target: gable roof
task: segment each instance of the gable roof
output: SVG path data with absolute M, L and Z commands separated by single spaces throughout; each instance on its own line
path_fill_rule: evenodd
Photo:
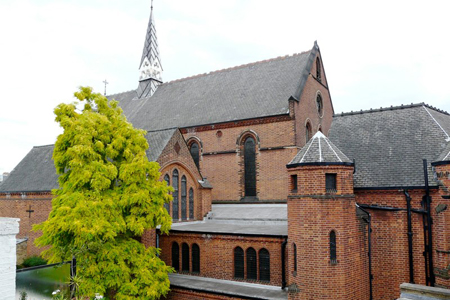
M 190 77 L 161 84 L 151 97 L 138 99 L 136 91 L 129 91 L 124 93 L 108 96 L 108 98 L 118 100 L 129 121 L 136 127 L 150 131 L 177 127 L 180 128 L 270 116 L 289 114 L 289 99 L 299 100 L 318 49 L 317 43 L 310 51 L 249 64 Z
M 301 165 L 319 165 L 323 164 L 344 165 L 348 165 L 352 164 L 351 160 L 334 145 L 322 132 L 318 131 L 297 154 L 291 162 L 286 167 L 291 168 Z
M 436 186 L 430 164 L 438 159 L 450 141 L 448 137 L 450 126 L 450 115 L 421 103 L 403 106 L 335 115 L 329 133 L 330 140 L 336 145 L 351 159 L 355 159 L 355 188 L 380 188 L 421 187 L 425 186 L 423 164 L 423 158 L 428 160 L 428 176 L 430 186 Z
M 149 147 L 146 153 L 149 161 L 156 161 L 159 157 L 169 141 L 174 134 L 177 129 L 175 128 L 171 128 L 173 129 L 168 129 L 164 130 L 148 132 L 146 135 L 147 142 L 148 140 Z
M 0 187 L 0 192 L 37 192 L 50 191 L 53 189 L 58 188 L 58 176 L 56 173 L 52 158 L 54 145 L 48 145 L 44 146 L 34 146 L 31 150 L 13 170 Z

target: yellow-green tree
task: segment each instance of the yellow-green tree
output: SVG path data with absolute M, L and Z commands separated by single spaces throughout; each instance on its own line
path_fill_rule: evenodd
M 37 239 L 38 246 L 50 246 L 43 254 L 53 262 L 70 260 L 74 255 L 77 259 L 77 275 L 81 281 L 80 290 L 81 294 L 91 297 L 98 293 L 120 300 L 125 299 L 156 299 L 169 292 L 168 272 L 173 270 L 157 257 L 159 249 L 145 246 L 139 241 L 145 230 L 159 226 L 162 233 L 167 233 L 171 225 L 171 219 L 163 205 L 171 200 L 168 187 L 165 181 L 159 181 L 159 164 L 147 160 L 146 151 L 149 146 L 145 138 L 145 131 L 136 129 L 127 121 L 116 101 L 111 101 L 87 87 L 81 87 L 75 95 L 85 107 L 80 111 L 75 107 L 78 103 L 58 105 L 55 109 L 56 120 L 65 131 L 58 137 L 54 147 L 53 158 L 59 178 L 59 189 L 53 191 L 52 211 L 46 221 L 34 227 L 42 232 L 42 236 Z

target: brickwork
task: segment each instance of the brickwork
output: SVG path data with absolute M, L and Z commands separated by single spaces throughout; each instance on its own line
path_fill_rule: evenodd
M 315 78 L 316 70 L 316 65 L 315 62 L 306 82 L 301 98 L 299 102 L 294 101 L 296 141 L 296 146 L 303 147 L 306 143 L 306 125 L 308 121 L 311 125 L 311 138 L 319 129 L 327 136 L 331 125 L 333 114 L 334 113 L 330 94 L 327 85 L 326 79 L 324 75 L 324 70 L 322 70 L 322 81 L 320 82 Z M 316 103 L 316 99 L 318 92 L 321 95 L 323 104 L 323 110 L 322 114 L 319 114 Z M 319 53 L 317 57 L 321 58 Z
M 374 299 L 394 299 L 399 293 L 399 285 L 404 282 L 409 282 L 409 266 L 407 224 L 406 199 L 402 190 L 388 190 L 382 191 L 378 190 L 376 191 L 356 191 L 356 199 L 357 203 L 399 208 L 405 209 L 400 211 L 395 211 L 369 210 L 372 216 L 372 269 L 374 277 L 373 281 Z M 413 213 L 412 218 L 413 246 L 414 276 L 415 283 L 420 284 L 425 284 L 425 265 L 423 253 L 424 249 L 423 223 L 421 214 Z M 408 192 L 412 199 L 411 204 L 413 209 L 421 209 L 420 203 L 424 194 L 424 190 L 413 190 Z
M 23 238 L 28 237 L 26 256 L 40 255 L 42 249 L 38 248 L 34 243 L 34 240 L 42 234 L 32 231 L 32 225 L 44 222 L 48 217 L 51 210 L 51 203 L 52 195 L 49 193 L 14 193 L 8 194 L 0 193 L 0 217 L 9 217 L 20 218 L 20 230 L 16 238 Z M 27 212 L 27 210 L 32 210 L 35 212 Z
M 193 188 L 194 201 L 194 220 L 201 220 L 211 209 L 210 189 L 205 189 L 201 187 L 198 181 L 203 179 L 190 153 L 186 143 L 180 131 L 176 130 L 173 136 L 165 147 L 157 161 L 161 167 L 161 176 L 160 180 L 164 180 L 164 176 L 167 174 L 170 178 L 170 184 L 172 185 L 173 172 L 176 168 L 179 173 L 179 195 L 178 199 L 179 207 L 179 217 L 173 220 L 176 222 L 181 220 L 181 180 L 184 175 L 186 177 L 187 185 L 187 203 L 189 203 L 189 192 L 190 188 Z M 173 201 L 170 205 L 169 212 L 172 217 L 173 215 Z M 189 205 L 187 205 L 187 213 L 189 217 Z
M 353 193 L 352 180 L 353 167 L 345 166 L 304 166 L 289 170 L 290 174 L 297 174 L 299 190 L 297 194 L 292 193 L 288 200 L 288 216 L 289 254 L 288 284 L 290 288 L 289 299 L 339 299 L 343 300 L 356 299 L 368 299 L 369 293 L 368 274 L 365 236 L 366 228 L 362 220 L 357 217 L 355 199 Z M 337 193 L 327 194 L 325 188 L 325 173 L 337 173 Z M 333 230 L 336 235 L 336 260 L 333 260 L 330 254 L 330 235 Z M 297 245 L 297 272 L 293 271 L 294 260 L 293 249 L 293 242 Z M 297 294 L 293 289 L 300 290 Z
M 441 183 L 440 188 L 432 203 L 433 209 L 432 209 L 434 224 L 433 230 L 434 240 L 435 241 L 434 246 L 436 250 L 433 254 L 436 256 L 434 258 L 435 266 L 436 286 L 450 288 L 450 207 L 448 207 L 450 204 L 448 199 L 445 199 L 441 196 L 448 197 L 450 194 L 450 163 L 446 164 L 442 164 L 435 166 L 436 176 Z
M 212 197 L 213 201 L 238 201 L 244 196 L 243 161 L 243 149 L 242 144 L 246 136 L 250 135 L 254 136 L 257 144 L 256 151 L 257 177 L 257 197 L 261 200 L 277 200 L 286 199 L 287 193 L 282 183 L 287 180 L 287 174 L 285 166 L 296 154 L 294 124 L 293 120 L 288 119 L 284 116 L 272 123 L 247 122 L 242 124 L 247 126 L 238 126 L 233 122 L 216 127 L 212 126 L 208 130 L 203 126 L 195 127 L 184 130 L 184 136 L 186 140 L 195 138 L 201 141 L 200 169 L 203 176 L 207 177 L 213 186 Z
M 238 280 L 234 278 L 234 248 L 241 247 L 245 251 L 252 246 L 258 254 L 263 247 L 270 252 L 270 282 L 247 280 L 244 281 L 281 286 L 282 277 L 281 270 L 281 245 L 285 238 L 260 237 L 225 235 L 199 234 L 183 233 L 171 232 L 169 236 L 165 235 L 160 236 L 161 259 L 168 265 L 172 265 L 171 249 L 173 241 L 179 244 L 180 250 L 180 255 L 179 260 L 181 266 L 182 260 L 181 249 L 182 243 L 187 243 L 191 252 L 192 244 L 196 243 L 200 249 L 200 271 L 199 276 L 230 280 Z M 244 273 L 247 274 L 246 265 L 244 262 Z M 257 264 L 260 262 L 258 257 Z M 259 268 L 258 270 L 258 279 L 259 277 Z M 192 268 L 192 263 L 189 267 Z
M 206 299 L 219 300 L 229 300 L 248 299 L 246 298 L 241 298 L 222 295 L 219 295 L 207 293 L 191 290 L 176 288 L 171 288 L 171 290 L 166 299 L 171 300 L 202 300 Z

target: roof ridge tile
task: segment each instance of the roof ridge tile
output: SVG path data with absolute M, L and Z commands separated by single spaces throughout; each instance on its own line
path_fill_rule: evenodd
M 336 114 L 332 117 L 339 117 L 348 116 L 352 115 L 369 113 L 380 112 L 391 110 L 398 110 L 408 108 L 422 107 L 423 106 L 434 110 L 441 113 L 448 115 L 450 115 L 447 111 L 442 110 L 422 102 L 418 103 L 414 103 L 408 104 L 406 105 L 402 104 L 398 106 L 382 107 L 375 109 L 371 108 L 367 110 L 354 111 L 346 112 L 342 112 L 338 114 Z
M 214 74 L 237 69 L 248 67 L 264 63 L 285 59 L 289 57 L 293 57 L 309 53 L 312 50 L 308 50 L 302 52 L 284 55 L 285 56 L 280 56 L 272 58 L 244 64 L 234 66 L 226 68 L 216 70 L 208 72 L 181 78 L 172 80 L 167 82 L 162 83 L 165 85 L 173 83 L 191 79 L 200 77 L 212 74 Z

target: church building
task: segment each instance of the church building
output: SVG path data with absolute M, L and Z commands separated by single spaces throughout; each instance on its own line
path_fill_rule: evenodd
M 173 187 L 173 201 L 165 207 L 174 220 L 169 235 L 162 235 L 156 230 L 148 231 L 142 239 L 145 245 L 161 247 L 161 258 L 177 272 L 169 275 L 172 287 L 167 299 L 285 299 L 390 300 L 398 298 L 400 284 L 406 282 L 450 288 L 450 123 L 450 114 L 423 103 L 337 114 L 334 111 L 322 56 L 317 42 L 308 51 L 211 72 L 164 83 L 152 8 L 143 50 L 136 89 L 107 97 L 117 100 L 129 122 L 146 131 L 149 145 L 148 159 L 159 163 L 161 178 Z M 21 218 L 19 238 L 28 238 L 27 255 L 39 254 L 40 250 L 32 243 L 39 233 L 31 231 L 31 225 L 45 221 L 51 209 L 52 190 L 59 187 L 52 159 L 53 145 L 35 146 L 15 168 L 0 186 L 0 216 Z

